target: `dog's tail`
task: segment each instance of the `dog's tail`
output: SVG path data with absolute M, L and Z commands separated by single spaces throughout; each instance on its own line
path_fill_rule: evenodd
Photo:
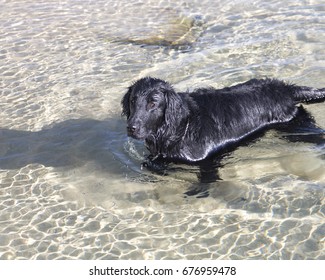
M 300 102 L 307 103 L 316 103 L 325 101 L 325 88 L 320 89 L 303 86 L 295 86 L 294 96 L 294 100 L 298 103 Z

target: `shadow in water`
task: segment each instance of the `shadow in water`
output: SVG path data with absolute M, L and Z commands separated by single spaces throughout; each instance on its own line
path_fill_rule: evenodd
M 36 132 L 24 131 L 5 129 L 0 129 L 0 168 L 7 169 L 17 169 L 32 163 L 38 163 L 46 166 L 59 167 L 64 167 L 69 166 L 76 167 L 82 165 L 87 161 L 93 160 L 103 168 L 111 162 L 114 158 L 114 153 L 123 153 L 123 144 L 127 139 L 124 127 L 123 121 L 119 119 L 109 119 L 104 121 L 100 121 L 91 119 L 74 119 L 55 124 Z

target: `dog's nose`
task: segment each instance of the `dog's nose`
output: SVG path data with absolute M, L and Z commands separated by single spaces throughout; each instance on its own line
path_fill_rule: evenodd
M 129 133 L 134 133 L 136 129 L 136 126 L 134 125 L 130 125 L 132 126 L 127 126 L 127 129 Z

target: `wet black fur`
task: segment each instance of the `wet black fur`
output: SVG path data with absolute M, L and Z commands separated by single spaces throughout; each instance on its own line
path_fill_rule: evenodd
M 301 102 L 322 102 L 325 98 L 325 89 L 317 89 L 293 85 L 274 79 L 254 79 L 238 85 L 221 89 L 207 88 L 200 88 L 192 92 L 176 92 L 170 84 L 162 80 L 148 77 L 139 80 L 132 85 L 122 99 L 122 112 L 127 118 L 127 125 L 128 135 L 134 138 L 144 140 L 149 151 L 151 159 L 161 158 L 172 161 L 199 162 L 216 154 L 246 139 L 251 135 L 264 129 L 292 121 L 297 115 L 299 110 L 297 104 Z

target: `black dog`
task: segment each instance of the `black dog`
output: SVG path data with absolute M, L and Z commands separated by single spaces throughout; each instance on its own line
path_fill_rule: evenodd
M 139 80 L 130 86 L 122 101 L 123 113 L 127 118 L 127 127 L 128 135 L 134 138 L 144 140 L 151 155 L 149 158 L 153 161 L 159 158 L 171 161 L 199 162 L 243 140 L 261 130 L 272 126 L 289 122 L 297 116 L 299 109 L 296 105 L 301 102 L 309 103 L 325 101 L 325 88 L 317 89 L 287 84 L 281 81 L 272 79 L 253 79 L 245 83 L 223 89 L 205 88 L 198 89 L 193 92 L 175 92 L 172 86 L 163 80 L 148 77 Z

